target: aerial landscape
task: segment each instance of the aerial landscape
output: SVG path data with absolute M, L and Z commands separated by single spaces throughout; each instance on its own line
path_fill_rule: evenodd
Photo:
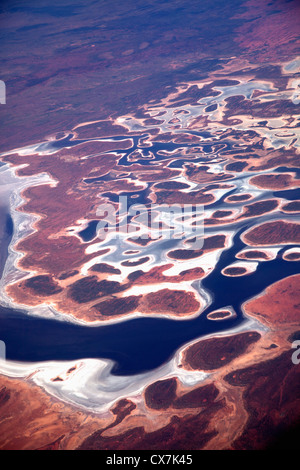
M 38 450 L 165 451 L 294 449 L 299 446 L 300 412 L 300 69 L 300 4 L 298 0 L 143 0 L 115 0 L 59 1 L 5 0 L 0 5 L 1 40 L 0 239 L 0 450 Z

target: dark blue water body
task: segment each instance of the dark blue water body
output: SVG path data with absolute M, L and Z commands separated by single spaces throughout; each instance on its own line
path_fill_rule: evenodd
M 87 227 L 83 230 L 78 233 L 78 234 L 84 242 L 88 242 L 92 240 L 96 237 L 97 231 L 97 227 L 99 220 L 93 220 L 89 222 Z
M 117 164 L 124 166 L 130 166 L 138 163 L 144 166 L 152 165 L 158 161 L 164 161 L 173 157 L 170 155 L 159 155 L 157 152 L 162 150 L 171 152 L 181 148 L 187 148 L 200 147 L 199 144 L 190 143 L 178 144 L 171 142 L 155 142 L 151 147 L 139 145 L 140 139 L 146 138 L 149 134 L 145 134 L 141 135 L 126 135 L 109 137 L 110 140 L 115 142 L 132 139 L 133 143 L 132 147 L 127 150 L 123 150 L 117 149 L 102 153 L 114 153 L 118 155 L 123 155 Z M 81 139 L 71 140 L 73 135 L 69 135 L 63 139 L 40 145 L 39 151 L 50 149 L 56 149 L 58 150 L 67 147 L 73 147 L 77 145 L 98 139 L 80 140 Z M 129 155 L 137 150 L 141 150 L 145 157 L 134 161 L 129 161 Z M 203 144 L 201 147 L 204 153 L 211 153 L 212 151 L 211 145 Z M 149 152 L 153 153 L 156 159 L 147 159 L 149 156 Z M 193 159 L 192 155 L 190 158 Z
M 274 172 L 283 173 L 296 173 L 297 178 L 299 178 L 300 176 L 300 169 L 295 167 L 290 167 L 292 168 L 282 166 L 275 169 Z
M 205 165 L 209 163 L 209 161 L 208 159 L 201 156 L 202 157 L 194 158 L 187 158 L 183 159 L 177 158 L 170 162 L 167 166 L 168 168 L 181 169 L 183 168 L 184 164 L 185 164 L 190 161 L 192 161 L 192 163 L 201 163 Z
M 130 375 L 152 370 L 170 359 L 176 350 L 185 343 L 208 334 L 239 326 L 244 321 L 240 306 L 246 300 L 258 294 L 275 281 L 299 272 L 299 263 L 285 261 L 280 258 L 260 264 L 255 272 L 243 277 L 224 277 L 220 271 L 235 260 L 235 254 L 245 246 L 239 236 L 244 228 L 235 236 L 233 246 L 222 253 L 215 269 L 202 283 L 203 287 L 211 292 L 213 299 L 212 303 L 198 318 L 181 321 L 151 318 L 140 318 L 110 325 L 95 327 L 80 326 L 59 321 L 40 319 L 0 306 L 0 339 L 6 342 L 8 360 L 34 362 L 56 360 L 77 360 L 83 358 L 108 358 L 116 362 L 112 372 L 116 375 Z M 217 322 L 208 320 L 206 316 L 210 311 L 231 305 L 237 313 L 237 317 Z
M 11 239 L 13 235 L 14 230 L 14 226 L 12 218 L 9 213 L 6 216 L 5 231 L 8 237 Z
M 106 153 L 113 152 L 118 155 L 123 155 L 119 160 L 118 165 L 126 166 L 130 166 L 137 163 L 144 166 L 148 166 L 166 160 L 172 159 L 172 154 L 164 155 L 159 154 L 160 151 L 174 152 L 176 150 L 189 148 L 200 149 L 201 153 L 204 153 L 208 155 L 215 153 L 220 149 L 225 150 L 231 150 L 231 142 L 222 142 L 222 144 L 216 143 L 202 143 L 204 142 L 195 143 L 153 142 L 150 148 L 139 144 L 140 140 L 148 136 L 146 135 L 148 134 L 140 136 L 118 136 L 111 139 L 116 141 L 130 138 L 134 142 L 131 148 L 127 150 L 112 150 Z M 168 165 L 173 168 L 182 168 L 184 163 L 191 160 L 196 163 L 199 162 L 208 162 L 202 157 L 197 157 L 196 153 L 195 156 L 191 155 L 187 156 L 183 159 L 179 159 L 178 156 L 173 158 L 176 160 L 172 162 Z M 138 150 L 143 151 L 144 158 L 134 159 L 134 161 L 130 161 L 130 154 Z M 150 152 L 154 155 L 154 159 L 149 159 Z M 76 141 L 77 143 L 81 143 L 81 141 Z
M 281 191 L 276 191 L 273 193 L 275 197 L 283 198 L 288 200 L 293 201 L 299 199 L 300 199 L 300 188 L 296 188 L 298 189 L 285 190 Z
M 157 152 L 162 151 L 174 152 L 175 150 L 189 148 L 195 148 L 193 147 L 201 148 L 201 152 L 209 154 L 212 153 L 212 145 L 205 144 L 185 143 L 161 142 L 152 142 L 152 147 L 143 147 L 138 145 L 140 137 L 136 137 L 138 138 L 133 138 L 133 145 L 130 149 L 126 151 L 122 150 L 116 150 L 115 153 L 120 154 L 126 153 L 119 161 L 118 164 L 124 166 L 130 166 L 137 163 L 146 166 L 152 165 L 158 162 L 168 160 L 173 158 L 171 154 L 167 155 L 162 155 Z M 137 150 L 142 150 L 146 158 L 144 159 L 139 159 L 132 161 L 129 160 L 129 155 Z M 191 154 L 191 156 L 186 156 L 184 162 L 191 160 L 194 162 L 196 161 L 196 154 L 194 158 Z M 154 155 L 155 159 L 146 159 L 150 151 Z M 174 157 L 176 159 L 176 163 L 178 157 Z
M 232 147 L 231 143 L 227 141 L 221 143 L 215 142 L 206 143 L 202 142 L 196 143 L 152 142 L 151 147 L 139 145 L 140 141 L 148 136 L 147 133 L 142 135 L 126 135 L 110 137 L 109 139 L 116 142 L 125 140 L 132 139 L 133 143 L 132 147 L 127 150 L 122 150 L 118 149 L 102 153 L 114 153 L 121 156 L 118 165 L 126 166 L 130 166 L 138 163 L 143 166 L 148 166 L 166 160 L 172 159 L 172 155 L 162 155 L 157 152 L 162 151 L 174 152 L 176 150 L 190 148 L 200 149 L 201 153 L 209 155 L 217 153 L 220 149 L 230 151 Z M 98 139 L 79 140 L 71 140 L 73 135 L 69 135 L 63 139 L 49 142 L 40 145 L 39 151 L 54 149 L 58 150 L 67 147 L 72 147 L 87 142 L 96 140 Z M 200 157 L 191 155 L 187 156 L 183 159 L 179 159 L 178 156 L 168 165 L 171 168 L 182 168 L 185 163 L 190 160 L 196 163 L 207 163 L 207 159 Z M 130 162 L 130 155 L 137 150 L 142 151 L 144 157 Z M 202 137 L 207 137 L 211 134 L 193 132 L 189 131 L 188 133 Z M 93 183 L 99 179 L 90 178 L 85 180 L 86 183 Z M 150 158 L 150 152 L 154 155 L 154 159 Z

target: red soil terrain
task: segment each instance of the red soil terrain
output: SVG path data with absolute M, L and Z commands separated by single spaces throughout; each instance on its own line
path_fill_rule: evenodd
M 265 200 L 245 205 L 243 208 L 242 214 L 239 216 L 225 219 L 227 223 L 233 224 L 237 221 L 243 219 L 260 216 L 276 210 L 278 208 L 279 204 L 278 200 L 274 199 L 269 200 Z M 224 212 L 226 217 L 230 215 L 230 211 L 227 215 L 227 211 L 217 211 L 212 214 L 211 218 L 205 219 L 204 222 L 205 225 L 222 225 L 225 221 L 223 220 Z
M 217 235 L 205 238 L 203 242 L 203 249 L 192 250 L 186 249 L 181 249 L 173 250 L 168 253 L 168 257 L 172 259 L 179 260 L 191 259 L 199 257 L 208 252 L 223 248 L 226 246 L 226 235 Z
M 291 222 L 283 221 L 275 221 L 273 222 L 268 222 L 261 225 L 255 227 L 251 229 L 242 236 L 247 244 L 252 246 L 259 245 L 268 245 L 287 244 L 300 243 L 300 224 Z
M 235 266 L 231 267 L 229 267 L 225 268 L 222 272 L 224 275 L 231 276 L 237 276 L 244 275 L 247 273 L 247 269 L 243 267 Z
M 217 369 L 227 364 L 240 355 L 253 343 L 259 340 L 261 336 L 258 332 L 250 332 L 231 336 L 220 337 L 204 340 L 194 344 L 189 347 L 184 351 L 182 361 L 185 368 L 201 370 L 212 370 Z
M 297 201 L 293 201 L 289 203 L 282 205 L 282 209 L 283 211 L 288 213 L 291 212 L 300 212 L 300 202 L 299 200 Z
M 137 296 L 131 295 L 123 297 L 115 297 L 101 302 L 94 305 L 93 308 L 97 313 L 93 314 L 95 319 L 99 319 L 103 316 L 107 318 L 120 317 L 132 313 L 137 310 L 142 313 L 147 314 L 163 314 L 175 316 L 185 316 L 189 314 L 197 312 L 200 308 L 200 304 L 196 299 L 194 294 L 190 292 L 166 289 L 163 289 L 156 292 Z
M 242 259 L 255 260 L 266 260 L 270 259 L 270 258 L 267 253 L 264 252 L 260 250 L 248 250 L 243 252 L 238 255 L 238 258 Z
M 163 289 L 156 292 L 150 293 L 143 296 L 143 299 L 139 306 L 141 312 L 148 313 L 169 313 L 174 315 L 182 316 L 194 312 L 198 311 L 200 308 L 200 303 L 195 299 L 195 295 L 194 293 L 176 290 Z
M 226 198 L 226 201 L 231 202 L 241 202 L 249 200 L 252 196 L 248 194 L 243 194 L 239 195 L 235 195 L 229 196 Z
M 300 289 L 300 275 L 296 275 L 284 279 L 268 287 L 265 294 L 247 302 L 245 308 L 246 312 L 256 317 L 261 321 L 275 327 L 276 325 L 287 326 L 291 324 L 297 325 L 299 323 Z
M 267 189 L 279 190 L 286 189 L 299 186 L 300 180 L 294 179 L 292 175 L 284 173 L 285 174 L 280 174 L 269 174 L 257 175 L 250 179 L 250 183 L 260 188 Z
M 296 261 L 300 260 L 300 253 L 298 252 L 294 252 L 296 253 L 289 253 L 283 256 L 284 258 L 285 259 L 289 261 Z
M 46 394 L 29 379 L 22 381 L 1 376 L 0 408 L 3 419 L 0 424 L 1 434 L 1 449 L 126 449 L 130 450 L 171 448 L 190 449 L 258 449 L 268 447 L 280 434 L 296 424 L 299 416 L 300 404 L 297 391 L 299 380 L 299 367 L 292 363 L 289 339 L 295 332 L 295 324 L 299 325 L 299 274 L 277 282 L 258 298 L 246 303 L 247 314 L 268 323 L 272 330 L 263 334 L 253 331 L 199 340 L 182 351 L 183 364 L 189 368 L 194 367 L 204 370 L 214 370 L 214 375 L 203 382 L 189 387 L 183 386 L 180 381 L 172 377 L 156 381 L 145 388 L 141 407 L 139 401 L 122 399 L 115 404 L 108 415 L 96 415 L 60 402 Z M 275 327 L 280 323 L 280 331 Z M 25 406 L 30 401 L 31 407 Z

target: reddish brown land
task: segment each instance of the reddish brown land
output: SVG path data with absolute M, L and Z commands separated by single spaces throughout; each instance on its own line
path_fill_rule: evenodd
M 176 290 L 163 289 L 156 292 L 150 293 L 143 296 L 143 299 L 139 306 L 141 312 L 148 313 L 163 313 L 181 316 L 188 314 L 197 312 L 200 308 L 200 303 L 196 299 L 194 293 Z
M 259 245 L 272 245 L 294 243 L 300 243 L 300 224 L 286 221 L 277 221 L 273 222 L 268 222 L 251 229 L 242 236 L 247 244 L 252 246 Z
M 205 370 L 212 370 L 217 369 L 227 364 L 237 357 L 244 353 L 252 343 L 258 341 L 261 337 L 259 333 L 255 332 L 250 332 L 231 336 L 220 337 L 204 340 L 194 344 L 189 347 L 184 351 L 182 361 L 186 368 Z
M 238 258 L 242 259 L 257 260 L 257 259 L 266 260 L 270 259 L 270 258 L 267 253 L 264 252 L 260 250 L 248 250 L 243 252 L 238 255 Z
M 299 276 L 293 276 L 273 285 L 268 291 L 246 305 L 248 315 L 256 316 L 259 309 L 261 320 L 270 322 L 271 331 L 261 336 L 257 331 L 207 339 L 195 343 L 183 351 L 183 358 L 197 367 L 216 367 L 214 379 L 186 388 L 173 378 L 156 381 L 145 389 L 144 396 L 147 412 L 130 400 L 121 400 L 113 407 L 107 418 L 76 409 L 48 396 L 28 378 L 26 382 L 1 376 L 1 414 L 7 418 L 1 421 L 2 449 L 68 449 L 72 448 L 89 449 L 160 449 L 163 441 L 166 449 L 179 445 L 181 449 L 257 449 L 272 445 L 273 440 L 296 423 L 300 403 L 296 392 L 299 379 L 298 367 L 291 362 L 291 351 L 286 341 L 294 330 L 292 326 L 298 319 Z M 282 320 L 282 312 L 284 319 L 280 332 L 276 329 L 277 319 Z M 284 420 L 278 413 L 278 406 L 284 414 Z M 23 404 L 29 402 L 33 405 L 29 407 Z M 69 433 L 71 423 L 74 432 Z M 43 429 L 40 423 L 43 416 Z M 17 408 L 22 415 L 16 413 Z
M 294 252 L 296 253 L 292 253 L 284 254 L 283 258 L 289 261 L 296 261 L 300 260 L 300 253 L 298 252 Z
M 282 205 L 282 209 L 283 211 L 288 213 L 291 212 L 299 212 L 300 210 L 300 201 L 292 201 L 292 202 Z
M 268 174 L 258 175 L 251 178 L 250 183 L 258 187 L 266 189 L 271 189 L 275 190 L 286 189 L 298 186 L 299 184 L 299 180 L 294 179 L 292 175 L 286 173 L 282 174 Z
M 284 279 L 268 287 L 265 294 L 258 297 L 246 303 L 245 309 L 247 313 L 250 312 L 251 316 L 255 316 L 261 321 L 276 327 L 277 324 L 288 328 L 290 324 L 297 324 L 299 321 L 299 311 L 300 289 L 299 280 L 300 282 L 300 275 L 296 275 Z
M 244 275 L 247 273 L 247 269 L 243 267 L 233 267 L 235 266 L 226 268 L 222 271 L 223 273 L 224 274 L 228 276 L 237 276 Z

